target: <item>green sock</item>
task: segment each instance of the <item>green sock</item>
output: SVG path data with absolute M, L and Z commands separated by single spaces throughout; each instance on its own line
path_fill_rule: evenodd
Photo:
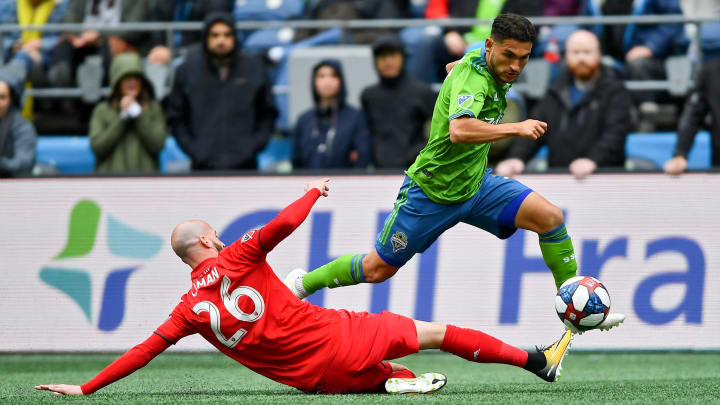
M 325 288 L 334 288 L 344 286 L 354 285 L 365 282 L 362 266 L 362 260 L 365 255 L 361 254 L 354 255 L 353 254 L 344 255 L 333 261 L 312 271 L 305 275 L 302 281 L 303 286 L 307 294 L 311 294 L 320 289 Z
M 557 289 L 561 286 L 563 282 L 575 276 L 577 271 L 577 264 L 571 239 L 568 235 L 564 223 L 554 230 L 539 235 L 539 243 L 544 260 L 547 266 L 551 269 Z

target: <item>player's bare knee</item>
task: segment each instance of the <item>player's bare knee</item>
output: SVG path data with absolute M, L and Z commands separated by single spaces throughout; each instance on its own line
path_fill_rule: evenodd
M 539 233 L 543 233 L 551 231 L 558 227 L 564 223 L 564 214 L 560 208 L 552 204 L 548 204 L 548 206 L 543 212 L 539 225 L 540 229 Z

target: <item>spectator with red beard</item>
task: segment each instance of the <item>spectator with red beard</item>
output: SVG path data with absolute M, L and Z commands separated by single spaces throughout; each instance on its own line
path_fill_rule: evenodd
M 623 167 L 625 162 L 624 144 L 631 127 L 631 97 L 621 81 L 615 78 L 612 70 L 601 65 L 601 54 L 598 38 L 590 31 L 578 30 L 567 39 L 565 57 L 567 66 L 529 117 L 548 123 L 548 129 L 544 136 L 536 141 L 529 139 L 516 139 L 510 149 L 509 158 L 499 163 L 496 169 L 498 175 L 511 177 L 524 171 L 526 162 L 531 159 L 544 143 L 548 146 L 548 167 L 567 167 L 576 178 L 583 178 L 591 174 L 599 167 Z

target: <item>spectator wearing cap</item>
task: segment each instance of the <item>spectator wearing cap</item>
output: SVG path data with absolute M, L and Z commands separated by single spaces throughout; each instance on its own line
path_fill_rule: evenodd
M 436 95 L 427 84 L 415 79 L 405 71 L 404 65 L 405 61 L 404 45 L 395 35 L 380 37 L 373 45 L 373 51 L 375 66 L 379 79 L 378 83 L 364 89 L 361 96 L 362 106 L 368 121 L 369 131 L 373 149 L 373 163 L 376 168 L 407 168 L 427 142 L 427 130 L 432 116 Z
M 96 157 L 96 172 L 107 173 L 153 172 L 158 170 L 159 153 L 163 149 L 166 136 L 165 121 L 161 107 L 154 97 L 154 92 L 143 70 L 140 58 L 137 54 L 127 53 L 116 56 L 112 61 L 110 77 L 112 91 L 109 99 L 98 104 L 94 109 L 90 120 L 89 131 L 90 145 Z
M 293 140 L 293 168 L 315 169 L 366 168 L 370 160 L 370 142 L 368 138 L 366 122 L 362 112 L 346 104 L 346 91 L 341 64 L 336 59 L 325 59 L 314 66 L 311 78 L 311 87 L 315 106 L 302 114 L 298 119 L 294 129 Z

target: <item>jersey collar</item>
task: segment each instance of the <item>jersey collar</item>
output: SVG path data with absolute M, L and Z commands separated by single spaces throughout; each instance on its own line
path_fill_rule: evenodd
M 191 275 L 191 279 L 193 279 L 197 277 L 203 271 L 207 268 L 209 267 L 210 263 L 215 261 L 218 259 L 216 258 L 208 258 L 203 261 L 196 266 L 192 271 L 190 277 Z

